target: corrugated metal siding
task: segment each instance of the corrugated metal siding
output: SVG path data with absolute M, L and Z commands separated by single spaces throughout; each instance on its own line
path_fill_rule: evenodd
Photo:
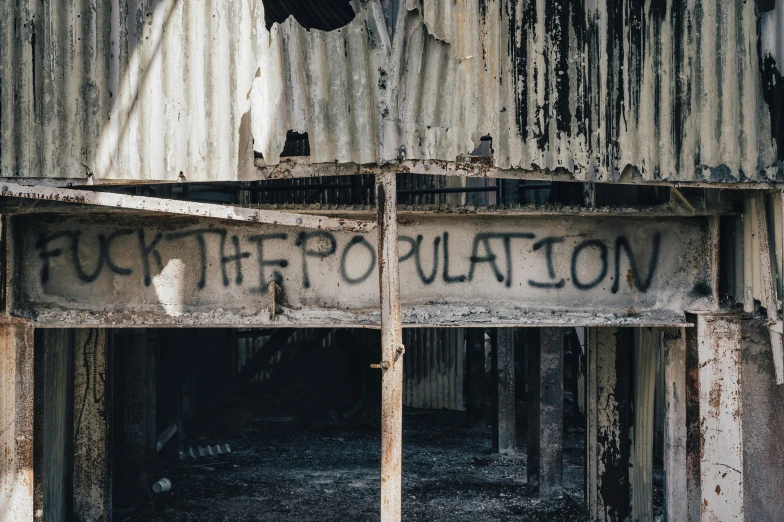
M 262 0 L 180 2 L 171 0 L 114 0 L 106 1 L 68 0 L 41 2 L 10 0 L 0 3 L 0 86 L 0 168 L 4 177 L 84 178 L 90 173 L 101 179 L 147 180 L 175 180 L 182 174 L 188 180 L 233 180 L 253 173 L 249 91 L 259 68 L 257 35 L 265 31 Z
M 287 129 L 310 133 L 311 161 L 368 163 L 397 159 L 401 145 L 407 158 L 451 160 L 474 149 L 484 133 L 492 135 L 497 167 L 568 169 L 579 179 L 617 180 L 626 166 L 635 166 L 645 179 L 729 181 L 773 178 L 782 174 L 775 139 L 784 123 L 777 115 L 783 103 L 775 94 L 775 69 L 764 68 L 759 43 L 760 14 L 755 2 L 710 0 L 705 2 L 569 1 L 537 2 L 533 0 L 407 0 L 389 28 L 378 2 L 363 3 L 353 22 L 333 32 L 307 31 L 291 19 L 272 28 L 262 62 L 265 73 L 254 84 L 253 115 L 255 146 L 269 164 L 277 163 Z M 766 40 L 780 41 L 776 23 L 766 22 Z M 774 19 L 778 14 L 765 13 L 762 17 Z
M 403 341 L 406 348 L 406 354 L 404 358 L 404 381 L 403 396 L 404 406 L 419 408 L 461 410 L 465 409 L 463 401 L 464 349 L 463 329 L 414 328 L 403 330 Z
M 784 137 L 784 88 L 781 76 L 783 3 L 712 0 L 700 2 L 635 1 L 434 0 L 366 1 L 353 3 L 358 14 L 346 27 L 329 32 L 305 29 L 291 18 L 266 30 L 262 0 L 205 1 L 137 0 L 34 2 L 7 0 L 0 9 L 0 165 L 2 177 L 84 178 L 135 180 L 218 180 L 254 179 L 253 148 L 270 164 L 278 163 L 288 129 L 310 133 L 311 162 L 373 163 L 397 159 L 405 145 L 405 157 L 452 161 L 476 148 L 482 135 L 492 135 L 496 166 L 570 170 L 577 179 L 614 180 L 630 164 L 647 179 L 728 181 L 780 177 Z M 383 5 L 402 6 L 388 24 Z

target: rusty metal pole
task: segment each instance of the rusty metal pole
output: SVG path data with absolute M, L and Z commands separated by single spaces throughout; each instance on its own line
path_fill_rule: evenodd
M 384 173 L 376 176 L 376 197 L 378 208 L 378 245 L 382 356 L 381 368 L 382 374 L 381 453 L 381 522 L 395 522 L 401 520 L 402 440 L 402 407 L 403 369 L 402 318 L 401 314 L 398 251 L 396 180 L 396 173 Z

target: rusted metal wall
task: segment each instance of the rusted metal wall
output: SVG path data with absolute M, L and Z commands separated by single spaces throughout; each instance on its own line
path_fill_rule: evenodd
M 293 2 L 277 1 L 265 11 L 271 0 L 197 1 L 134 0 L 39 2 L 8 0 L 0 10 L 0 124 L 0 174 L 5 177 L 123 180 L 254 180 L 254 150 L 269 165 L 278 164 L 289 130 L 308 133 L 310 162 L 373 163 L 407 158 L 451 161 L 476 149 L 483 135 L 492 135 L 495 166 L 507 168 L 562 170 L 579 179 L 616 180 L 628 165 L 637 168 L 645 179 L 729 181 L 771 179 L 780 176 L 784 129 L 784 84 L 782 80 L 784 8 L 780 2 L 710 0 L 703 2 L 650 1 L 418 0 L 350 2 L 355 15 L 345 26 L 329 31 L 316 29 L 336 20 L 337 12 L 320 7 L 299 17 L 311 30 L 286 15 Z
M 781 81 L 781 4 L 771 11 L 771 2 L 711 1 L 704 2 L 566 1 L 545 2 L 502 0 L 407 0 L 393 13 L 385 1 L 361 3 L 353 20 L 338 31 L 308 31 L 292 18 L 272 27 L 266 46 L 262 46 L 264 74 L 254 81 L 252 118 L 255 147 L 268 164 L 276 164 L 288 129 L 309 133 L 311 161 L 370 163 L 404 158 L 450 160 L 474 150 L 483 134 L 492 135 L 496 167 L 532 169 L 566 169 L 578 179 L 616 180 L 627 165 L 637 168 L 645 179 L 728 181 L 767 179 L 781 175 L 782 122 Z
M 403 341 L 405 346 L 403 398 L 405 406 L 417 408 L 461 410 L 465 409 L 463 401 L 464 351 L 464 338 L 462 329 L 415 328 L 403 330 Z
M 260 71 L 258 35 L 264 31 L 262 0 L 206 1 L 114 0 L 95 2 L 80 0 L 41 2 L 6 0 L 0 6 L 0 116 L 0 168 L 3 177 L 85 179 L 90 173 L 97 179 L 140 180 L 177 180 L 181 173 L 188 180 L 235 180 L 253 166 L 248 93 L 253 79 Z

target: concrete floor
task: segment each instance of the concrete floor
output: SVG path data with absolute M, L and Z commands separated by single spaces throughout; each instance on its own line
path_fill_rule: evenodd
M 229 443 L 233 452 L 226 456 L 200 458 L 183 461 L 174 458 L 159 468 L 158 473 L 171 479 L 173 485 L 170 493 L 151 497 L 149 504 L 115 512 L 115 520 L 204 521 L 378 521 L 379 487 L 379 435 L 377 418 L 368 417 L 351 423 L 257 431 L 250 423 L 242 436 L 196 441 L 191 444 Z M 456 521 L 478 522 L 508 520 L 539 521 L 581 521 L 588 518 L 581 512 L 584 450 L 580 428 L 567 428 L 564 467 L 567 495 L 564 499 L 540 501 L 526 483 L 525 452 L 509 457 L 491 454 L 489 427 L 467 428 L 463 412 L 407 411 L 404 417 L 403 510 L 405 520 Z M 524 436 L 518 441 L 522 449 Z

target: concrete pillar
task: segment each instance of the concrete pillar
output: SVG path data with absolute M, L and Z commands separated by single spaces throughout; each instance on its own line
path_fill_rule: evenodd
M 586 498 L 591 521 L 615 521 L 628 519 L 630 513 L 629 459 L 630 455 L 630 406 L 631 394 L 630 383 L 632 342 L 633 330 L 613 327 L 589 329 L 587 381 L 586 448 Z
M 35 333 L 35 378 L 36 431 L 35 458 L 36 520 L 66 520 L 72 511 L 72 498 L 71 479 L 72 473 L 73 389 L 73 329 L 41 329 Z
M 514 355 L 515 351 L 514 340 L 514 328 L 501 328 L 494 331 L 492 358 L 492 371 L 494 384 L 493 433 L 492 447 L 495 452 L 506 454 L 514 453 L 516 448 L 515 379 Z
M 634 421 L 632 463 L 630 478 L 632 501 L 632 519 L 638 522 L 653 522 L 653 464 L 654 418 L 657 356 L 661 345 L 662 332 L 658 329 L 644 327 L 635 329 L 635 344 L 633 354 L 635 376 L 633 406 Z
M 699 505 L 700 521 L 744 520 L 744 463 L 743 452 L 741 358 L 741 333 L 739 316 L 735 314 L 697 314 L 696 340 L 698 360 L 699 434 Z
M 528 385 L 527 406 L 528 414 L 527 455 L 529 483 L 537 484 L 540 497 L 560 497 L 563 493 L 563 362 L 564 338 L 569 330 L 558 328 L 542 328 L 537 331 L 532 330 L 528 336 Z
M 34 520 L 34 511 L 33 449 L 34 441 L 34 339 L 32 326 L 24 325 L 5 325 L 0 326 L 0 427 L 0 515 L 6 520 Z
M 382 356 L 381 369 L 382 373 L 381 454 L 381 522 L 396 522 L 401 520 L 402 449 L 403 371 L 402 316 L 401 312 L 397 220 L 396 173 L 387 173 L 376 176 L 376 199 L 378 206 L 378 245 Z
M 687 454 L 686 385 L 686 333 L 684 328 L 665 330 L 663 343 L 664 377 L 664 487 L 665 491 L 664 508 L 667 520 L 688 520 Z
M 471 328 L 466 330 L 466 342 L 467 390 L 468 390 L 466 403 L 468 424 L 477 425 L 482 424 L 484 417 L 485 368 L 485 340 L 484 329 L 478 328 Z
M 124 474 L 117 477 L 124 495 L 131 501 L 135 500 L 142 491 L 147 489 L 149 477 L 145 475 L 155 462 L 156 422 L 156 366 L 155 347 L 151 333 L 146 330 L 124 331 L 118 334 L 116 347 L 114 355 L 117 361 L 117 373 L 122 381 L 123 430 L 120 434 L 123 452 L 122 457 Z
M 110 446 L 109 435 L 112 418 L 111 384 L 107 329 L 79 329 L 75 331 L 74 348 L 74 409 L 75 413 L 73 431 L 73 510 L 75 522 L 97 522 L 111 519 L 111 499 Z

